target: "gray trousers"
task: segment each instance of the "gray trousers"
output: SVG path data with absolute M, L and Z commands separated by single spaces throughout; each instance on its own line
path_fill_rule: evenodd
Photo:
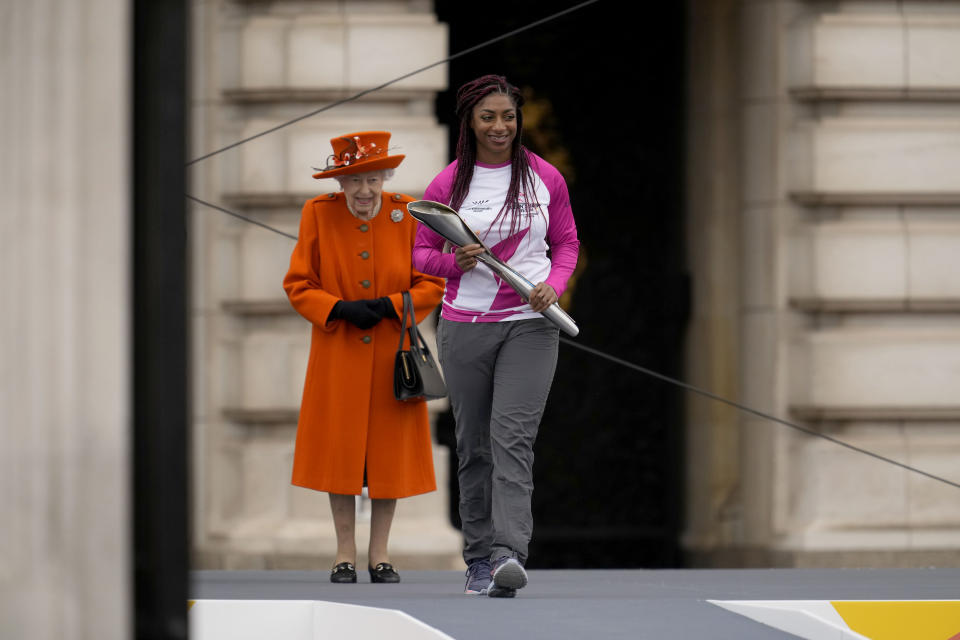
M 533 486 L 533 447 L 556 367 L 559 335 L 557 328 L 544 318 L 505 322 L 469 323 L 440 320 L 437 332 L 438 351 L 456 424 L 460 513 L 465 544 L 463 555 L 465 562 L 514 554 L 523 564 L 526 560 L 533 527 L 531 505 Z

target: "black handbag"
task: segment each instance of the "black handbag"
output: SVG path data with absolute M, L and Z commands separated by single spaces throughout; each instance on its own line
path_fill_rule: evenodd
M 394 394 L 397 400 L 404 401 L 425 399 L 430 400 L 445 397 L 447 392 L 441 373 L 421 335 L 418 331 L 413 306 L 409 292 L 403 291 L 403 315 L 399 346 L 395 357 L 394 378 Z M 405 337 L 409 331 L 410 345 L 409 351 L 403 349 Z

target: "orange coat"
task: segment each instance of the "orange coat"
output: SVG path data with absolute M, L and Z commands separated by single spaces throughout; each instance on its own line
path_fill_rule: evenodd
M 409 289 L 419 323 L 440 303 L 444 280 L 412 270 L 411 259 L 417 224 L 405 208 L 411 197 L 383 192 L 380 214 L 364 223 L 350 214 L 341 191 L 307 201 L 302 211 L 299 235 L 283 285 L 294 309 L 312 323 L 312 339 L 296 438 L 292 484 L 321 491 L 357 496 L 362 490 L 365 466 L 370 498 L 400 498 L 436 490 L 426 402 L 398 402 L 393 395 L 393 365 L 400 335 L 400 321 L 387 317 L 371 329 L 362 330 L 345 320 L 326 321 L 336 301 L 389 296 L 399 318 L 402 314 L 402 291 Z M 398 209 L 404 217 L 397 223 L 391 214 Z

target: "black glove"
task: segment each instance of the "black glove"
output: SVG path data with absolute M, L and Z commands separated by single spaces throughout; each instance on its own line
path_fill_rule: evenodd
M 399 319 L 395 309 L 388 296 L 376 299 L 369 299 L 365 301 L 370 309 L 379 315 L 381 318 L 386 317 Z
M 375 300 L 363 300 L 349 301 L 341 300 L 336 303 L 330 314 L 330 319 L 343 319 L 353 324 L 361 329 L 368 329 L 374 326 L 384 317 L 368 305 Z

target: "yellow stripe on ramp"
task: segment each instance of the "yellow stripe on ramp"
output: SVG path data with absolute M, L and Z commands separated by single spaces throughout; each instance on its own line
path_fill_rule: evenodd
M 832 605 L 852 630 L 872 640 L 949 640 L 960 633 L 960 601 L 831 601 Z

